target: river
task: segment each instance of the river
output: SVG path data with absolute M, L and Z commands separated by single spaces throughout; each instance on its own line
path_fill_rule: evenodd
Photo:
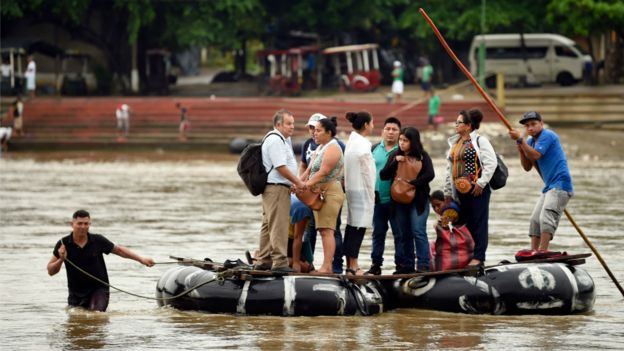
M 150 153 L 64 153 L 13 154 L 0 161 L 0 293 L 0 346 L 4 350 L 171 350 L 224 349 L 259 350 L 397 350 L 484 349 L 488 350 L 581 349 L 622 349 L 624 342 L 624 300 L 595 257 L 588 258 L 584 267 L 594 279 L 597 291 L 594 311 L 585 315 L 562 316 L 478 316 L 405 309 L 370 317 L 255 317 L 205 314 L 157 307 L 155 302 L 112 290 L 108 313 L 95 313 L 66 308 L 67 289 L 64 268 L 57 276 L 49 277 L 45 268 L 57 239 L 69 233 L 71 213 L 80 208 L 89 210 L 92 217 L 91 232 L 104 234 L 112 241 L 126 246 L 159 262 L 168 262 L 171 255 L 222 261 L 229 258 L 243 258 L 243 251 L 257 247 L 260 216 L 260 199 L 247 194 L 235 170 L 235 157 L 227 155 Z M 624 242 L 620 222 L 624 216 L 624 198 L 621 193 L 624 176 L 624 161 L 597 162 L 572 160 L 570 164 L 576 193 L 567 208 L 600 252 L 620 282 L 624 284 Z M 492 195 L 488 265 L 512 257 L 517 250 L 528 247 L 527 226 L 529 215 L 541 187 L 538 174 L 522 172 L 516 159 L 507 159 L 510 170 L 508 185 Z M 112 284 L 138 294 L 153 296 L 157 279 L 172 265 L 163 263 L 149 268 L 111 254 L 106 260 Z M 572 253 L 590 252 L 575 229 L 564 217 L 551 249 Z M 444 162 L 438 158 L 435 162 L 437 176 L 431 189 L 440 188 L 444 172 Z M 361 265 L 368 268 L 371 242 L 367 236 L 362 246 Z M 392 262 L 392 238 L 387 241 L 386 262 Z M 432 213 L 427 227 L 432 228 L 435 219 Z M 384 269 L 389 272 L 394 268 L 386 263 Z M 431 229 L 428 237 L 433 240 L 435 233 Z M 322 260 L 317 249 L 316 262 Z

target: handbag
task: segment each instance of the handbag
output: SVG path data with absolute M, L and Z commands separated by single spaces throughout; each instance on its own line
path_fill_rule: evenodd
M 307 188 L 304 190 L 297 191 L 296 195 L 298 199 L 312 210 L 319 211 L 322 207 L 324 203 L 324 193 L 321 189 L 317 187 Z
M 415 157 L 405 156 L 405 160 L 398 163 L 397 171 L 391 187 L 391 197 L 395 202 L 403 204 L 409 204 L 414 200 L 416 193 L 416 187 L 409 182 L 412 180 L 416 179 L 422 167 L 422 161 L 416 159 Z
M 298 190 L 295 194 L 298 199 L 307 206 L 314 211 L 320 211 L 324 205 L 325 195 L 325 189 L 319 186 L 315 186 L 302 190 Z M 327 182 L 324 184 L 329 184 L 337 179 L 337 177 L 342 173 L 343 167 Z M 311 165 L 313 161 L 309 164 Z

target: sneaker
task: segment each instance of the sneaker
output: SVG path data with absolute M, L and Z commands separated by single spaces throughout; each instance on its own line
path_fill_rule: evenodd
M 414 268 L 399 266 L 397 266 L 395 272 L 393 272 L 393 275 L 402 274 L 411 274 L 416 273 L 416 270 Z
M 381 265 L 377 264 L 372 264 L 370 268 L 367 272 L 368 274 L 373 275 L 380 275 L 382 274 Z
M 291 267 L 287 266 L 281 266 L 279 267 L 274 267 L 270 270 L 273 272 L 280 273 L 290 273 L 295 272 Z

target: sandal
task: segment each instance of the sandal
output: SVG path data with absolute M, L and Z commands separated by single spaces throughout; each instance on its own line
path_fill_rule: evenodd
M 354 270 L 354 269 L 349 268 L 345 269 L 346 275 L 351 275 L 356 276 L 367 275 L 367 272 L 364 272 L 364 270 L 358 267 L 358 268 Z M 362 274 L 358 274 L 358 272 L 363 272 Z

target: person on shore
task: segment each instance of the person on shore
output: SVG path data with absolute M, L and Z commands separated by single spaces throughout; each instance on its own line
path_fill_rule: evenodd
M 18 95 L 15 101 L 11 104 L 13 119 L 13 127 L 15 136 L 23 136 L 23 118 L 24 106 L 21 95 Z
M 294 118 L 291 112 L 282 109 L 277 111 L 273 117 L 273 123 L 274 129 L 265 136 L 262 145 L 262 158 L 264 166 L 268 175 L 266 188 L 262 194 L 262 220 L 258 257 L 258 262 L 253 268 L 257 270 L 270 270 L 278 272 L 290 272 L 294 271 L 289 266 L 287 256 L 288 234 L 288 221 L 291 203 L 289 190 L 303 187 L 303 182 L 296 176 L 297 164 L 292 146 L 291 137 L 294 131 Z
M 441 122 L 441 116 L 439 115 L 440 111 L 440 96 L 436 92 L 434 88 L 431 88 L 431 96 L 428 101 L 428 124 L 435 130 L 437 130 L 438 126 Z
M 415 272 L 415 266 L 418 272 L 429 272 L 429 243 L 427 238 L 426 223 L 429 213 L 429 198 L 430 188 L 429 184 L 435 176 L 432 160 L 422 145 L 419 131 L 412 127 L 402 128 L 399 138 L 399 148 L 390 155 L 384 168 L 380 173 L 381 179 L 388 180 L 401 181 L 396 179 L 399 163 L 408 162 L 408 158 L 412 158 L 420 169 L 415 179 L 404 179 L 416 188 L 416 194 L 411 203 L 400 203 L 393 200 L 395 209 L 394 215 L 397 226 L 397 231 L 394 235 L 398 234 L 400 246 L 397 250 L 399 254 L 395 274 L 407 274 Z
M 8 143 L 12 135 L 12 128 L 8 127 L 1 127 L 0 125 L 0 158 L 2 157 L 2 153 L 8 151 Z
M 127 104 L 120 104 L 116 110 L 116 115 L 118 134 L 117 141 L 122 142 L 126 141 L 129 133 L 129 127 L 130 109 Z
M 389 117 L 384 122 L 384 126 L 382 132 L 382 140 L 379 144 L 372 146 L 372 154 L 375 162 L 376 170 L 375 195 L 375 202 L 373 218 L 372 250 L 371 255 L 372 264 L 367 273 L 375 275 L 381 275 L 382 271 L 384 248 L 385 250 L 385 241 L 388 229 L 388 222 L 392 230 L 394 239 L 395 255 L 395 264 L 399 261 L 398 249 L 400 245 L 398 236 L 393 234 L 398 232 L 398 226 L 393 216 L 391 215 L 393 211 L 390 190 L 392 180 L 382 180 L 379 175 L 380 172 L 385 166 L 391 153 L 398 149 L 398 140 L 401 128 L 401 121 L 395 117 Z
M 303 143 L 301 151 L 301 160 L 299 168 L 299 175 L 302 175 L 307 169 L 311 161 L 313 155 L 318 146 L 314 140 L 314 135 L 316 123 L 322 119 L 326 119 L 327 117 L 320 113 L 314 113 L 309 119 L 306 125 L 308 128 L 310 134 L 310 138 Z M 332 262 L 332 268 L 334 273 L 338 274 L 342 274 L 343 270 L 343 261 L 342 256 L 343 248 L 343 244 L 341 228 L 341 209 L 337 217 L 337 221 L 334 233 L 335 245 L 334 258 Z M 317 235 L 314 219 L 313 217 L 309 222 L 304 234 L 304 238 L 303 240 L 309 243 L 314 253 Z M 340 140 L 335 138 L 344 153 L 346 145 Z M 332 117 L 336 120 L 338 118 Z
M 109 286 L 99 282 L 81 272 L 76 266 L 108 284 L 108 275 L 104 259 L 102 254 L 113 253 L 121 257 L 134 260 L 150 268 L 155 264 L 151 258 L 142 256 L 123 246 L 114 244 L 102 235 L 89 233 L 89 229 L 91 222 L 89 213 L 84 210 L 78 210 L 73 214 L 71 224 L 72 232 L 57 242 L 54 248 L 52 257 L 47 265 L 48 275 L 53 276 L 59 272 L 64 262 L 71 262 L 65 265 L 67 276 L 67 281 L 69 293 L 68 298 L 68 305 L 72 307 L 81 307 L 95 311 L 105 312 L 109 302 Z
M 182 106 L 181 103 L 177 102 L 176 105 L 180 112 L 179 135 L 179 139 L 181 142 L 185 142 L 188 140 L 187 135 L 191 125 L 187 115 L 187 108 Z
M 32 100 L 35 96 L 36 92 L 36 64 L 32 55 L 28 55 L 28 62 L 25 74 L 24 75 L 26 79 L 26 87 L 29 95 Z
M 509 132 L 511 139 L 516 141 L 522 167 L 527 172 L 536 167 L 543 179 L 545 185 L 532 213 L 529 228 L 529 235 L 531 239 L 531 250 L 548 252 L 549 244 L 553 238 L 561 216 L 567 204 L 573 195 L 573 189 L 572 180 L 568 166 L 567 159 L 558 135 L 551 130 L 545 129 L 541 115 L 537 112 L 532 111 L 524 114 L 519 123 L 524 125 L 527 137 L 525 141 L 522 131 L 513 129 Z
M 359 267 L 358 258 L 361 244 L 367 229 L 372 228 L 375 199 L 375 186 L 376 174 L 375 163 L 371 151 L 372 144 L 366 137 L 370 136 L 374 127 L 372 115 L 368 112 L 346 112 L 346 119 L 350 121 L 353 129 L 348 140 L 344 156 L 344 168 L 346 196 L 348 206 L 347 221 L 343 245 L 343 249 L 347 264 L 346 272 L 355 275 L 361 275 L 365 272 Z
M 427 58 L 422 61 L 424 65 L 422 71 L 421 83 L 421 87 L 425 95 L 426 100 L 432 96 L 432 89 L 433 67 Z
M 314 137 L 315 141 L 319 146 L 308 169 L 302 175 L 302 179 L 306 179 L 305 188 L 317 188 L 324 193 L 324 203 L 322 209 L 313 211 L 316 228 L 321 234 L 324 255 L 322 264 L 317 272 L 324 273 L 333 273 L 332 263 L 336 247 L 334 233 L 338 216 L 345 198 L 344 192 L 339 179 L 343 168 L 343 152 L 336 139 L 336 118 L 318 120 L 316 125 Z
M 393 80 L 391 89 L 394 96 L 394 103 L 399 103 L 402 95 L 404 91 L 404 84 L 403 82 L 404 72 L 400 61 L 394 61 L 393 66 L 393 70 L 391 73 Z
M 448 138 L 449 150 L 447 156 L 446 180 L 444 190 L 445 197 L 448 204 L 454 199 L 460 206 L 461 221 L 465 223 L 473 237 L 475 243 L 474 256 L 468 265 L 483 265 L 486 258 L 486 252 L 488 244 L 488 233 L 489 207 L 491 192 L 489 182 L 497 166 L 497 161 L 494 149 L 488 139 L 478 133 L 483 116 L 482 112 L 476 108 L 467 111 L 463 110 L 459 113 L 455 125 L 456 134 Z

